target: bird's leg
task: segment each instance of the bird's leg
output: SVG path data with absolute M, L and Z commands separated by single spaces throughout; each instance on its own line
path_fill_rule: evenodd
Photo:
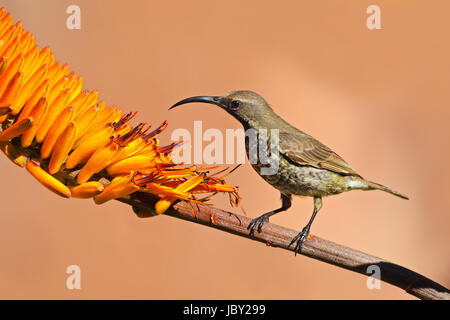
M 303 228 L 301 232 L 296 235 L 290 243 L 288 247 L 290 247 L 293 243 L 297 242 L 295 249 L 295 255 L 301 252 L 301 249 L 304 242 L 307 238 L 309 234 L 311 226 L 317 213 L 322 207 L 322 198 L 320 197 L 314 197 L 314 210 L 312 215 L 309 221 L 305 227 Z
M 264 224 L 269 221 L 269 217 L 275 214 L 280 212 L 285 211 L 291 207 L 291 195 L 287 195 L 281 194 L 282 205 L 281 208 L 271 211 L 260 216 L 254 219 L 253 218 L 246 229 L 250 229 L 250 235 L 253 236 L 254 234 L 255 229 L 260 233 Z

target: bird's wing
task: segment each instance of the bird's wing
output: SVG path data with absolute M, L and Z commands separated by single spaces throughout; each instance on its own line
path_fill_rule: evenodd
M 343 159 L 329 148 L 307 134 L 301 133 L 295 136 L 289 133 L 284 132 L 280 132 L 279 139 L 280 153 L 290 161 L 300 165 L 306 165 L 335 172 L 344 175 L 352 175 L 359 176 Z

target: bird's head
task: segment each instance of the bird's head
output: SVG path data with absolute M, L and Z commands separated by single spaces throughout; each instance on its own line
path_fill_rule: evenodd
M 219 106 L 237 119 L 245 126 L 256 119 L 263 119 L 273 112 L 271 108 L 264 98 L 252 91 L 233 91 L 223 96 L 197 96 L 184 99 L 178 102 L 168 109 L 168 110 L 184 104 L 197 102 L 213 104 Z

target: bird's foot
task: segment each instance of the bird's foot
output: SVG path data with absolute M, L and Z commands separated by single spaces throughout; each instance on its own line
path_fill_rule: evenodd
M 293 238 L 288 247 L 290 247 L 293 243 L 297 242 L 294 252 L 296 256 L 297 253 L 301 253 L 301 249 L 303 244 L 306 240 L 309 234 L 310 228 L 309 226 L 305 226 L 300 233 L 299 233 Z
M 269 217 L 265 215 L 262 215 L 262 216 L 252 219 L 247 228 L 247 230 L 250 230 L 250 236 L 254 236 L 255 229 L 256 230 L 257 230 L 259 234 L 262 230 L 262 226 L 267 222 L 269 222 Z

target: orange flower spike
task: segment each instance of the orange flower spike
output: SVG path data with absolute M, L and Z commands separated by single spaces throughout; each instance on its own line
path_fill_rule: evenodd
M 20 91 L 20 93 L 16 96 L 12 102 L 13 110 L 13 115 L 17 115 L 22 109 L 27 101 L 43 81 L 47 74 L 48 70 L 48 66 L 44 63 L 35 73 L 24 85 Z M 25 75 L 24 78 L 25 81 Z
M 44 186 L 51 191 L 63 197 L 67 198 L 71 198 L 71 193 L 68 187 L 58 180 L 49 174 L 39 166 L 35 163 L 29 159 L 26 164 L 26 168 L 29 173 L 34 177 Z
M 21 135 L 22 134 L 30 128 L 33 122 L 33 118 L 29 117 L 19 122 L 16 122 L 11 126 L 5 130 L 0 133 L 0 141 L 7 141 L 11 139 Z
M 19 150 L 12 144 L 7 141 L 3 141 L 5 142 L 0 142 L 0 148 L 3 152 L 12 162 L 21 167 L 25 167 L 26 160 L 24 156 L 20 154 Z
M 87 162 L 80 171 L 77 177 L 78 184 L 81 184 L 86 182 L 95 174 L 107 167 L 119 149 L 118 143 L 111 141 L 99 149 L 91 156 Z
M 31 128 L 22 134 L 21 141 L 22 147 L 25 148 L 29 147 L 32 143 L 40 123 L 41 123 L 46 114 L 48 105 L 45 97 L 42 97 L 35 106 L 30 113 L 30 118 L 31 116 L 34 120 L 32 125 Z
M 40 143 L 44 140 L 51 126 L 59 115 L 64 109 L 68 103 L 70 92 L 68 89 L 61 91 L 61 92 L 51 105 L 50 102 L 50 98 L 48 98 L 49 104 L 49 111 L 43 121 L 40 125 L 36 134 L 36 141 Z
M 17 72 L 13 77 L 9 83 L 0 99 L 0 103 L 7 103 L 12 104 L 12 102 L 16 96 L 21 87 L 23 78 L 23 74 L 21 72 Z
M 91 198 L 102 192 L 104 189 L 104 187 L 102 183 L 96 181 L 92 181 L 76 186 L 72 187 L 68 187 L 71 192 L 72 197 L 84 199 Z
M 110 200 L 126 196 L 139 190 L 139 187 L 133 182 L 134 172 L 132 172 L 127 175 L 114 178 L 108 186 L 104 190 L 104 191 L 94 197 L 95 204 L 102 204 Z
M 7 86 L 16 73 L 19 71 L 22 64 L 24 55 L 21 53 L 16 57 L 6 69 L 0 76 L 0 96 L 2 96 Z
M 71 122 L 61 134 L 58 138 L 55 145 L 49 164 L 49 173 L 54 174 L 59 171 L 64 161 L 71 150 L 73 146 L 77 132 L 77 127 L 75 122 Z
M 73 118 L 73 107 L 69 106 L 62 111 L 56 120 L 52 125 L 49 130 L 43 142 L 41 149 L 41 155 L 42 159 L 46 159 L 46 158 L 50 157 L 54 147 L 57 140 L 60 135 L 72 120 Z
M 21 112 L 17 121 L 20 121 L 28 117 L 32 109 L 43 95 L 44 97 L 48 91 L 49 87 L 48 86 L 48 78 L 41 83 L 28 100 L 23 108 L 22 112 Z
M 102 129 L 90 136 L 85 136 L 80 142 L 73 152 L 68 157 L 65 164 L 67 169 L 71 169 L 76 167 L 80 163 L 85 162 L 100 148 L 106 144 L 110 142 L 110 137 L 113 132 L 113 128 L 109 125 L 105 125 Z
M 194 188 L 195 187 L 203 181 L 203 175 L 199 175 L 197 176 L 192 178 L 182 183 L 178 186 L 174 189 L 182 192 L 187 192 Z M 171 196 L 167 196 L 159 200 L 155 205 L 155 210 L 157 214 L 161 214 L 165 212 L 177 199 L 176 197 Z

